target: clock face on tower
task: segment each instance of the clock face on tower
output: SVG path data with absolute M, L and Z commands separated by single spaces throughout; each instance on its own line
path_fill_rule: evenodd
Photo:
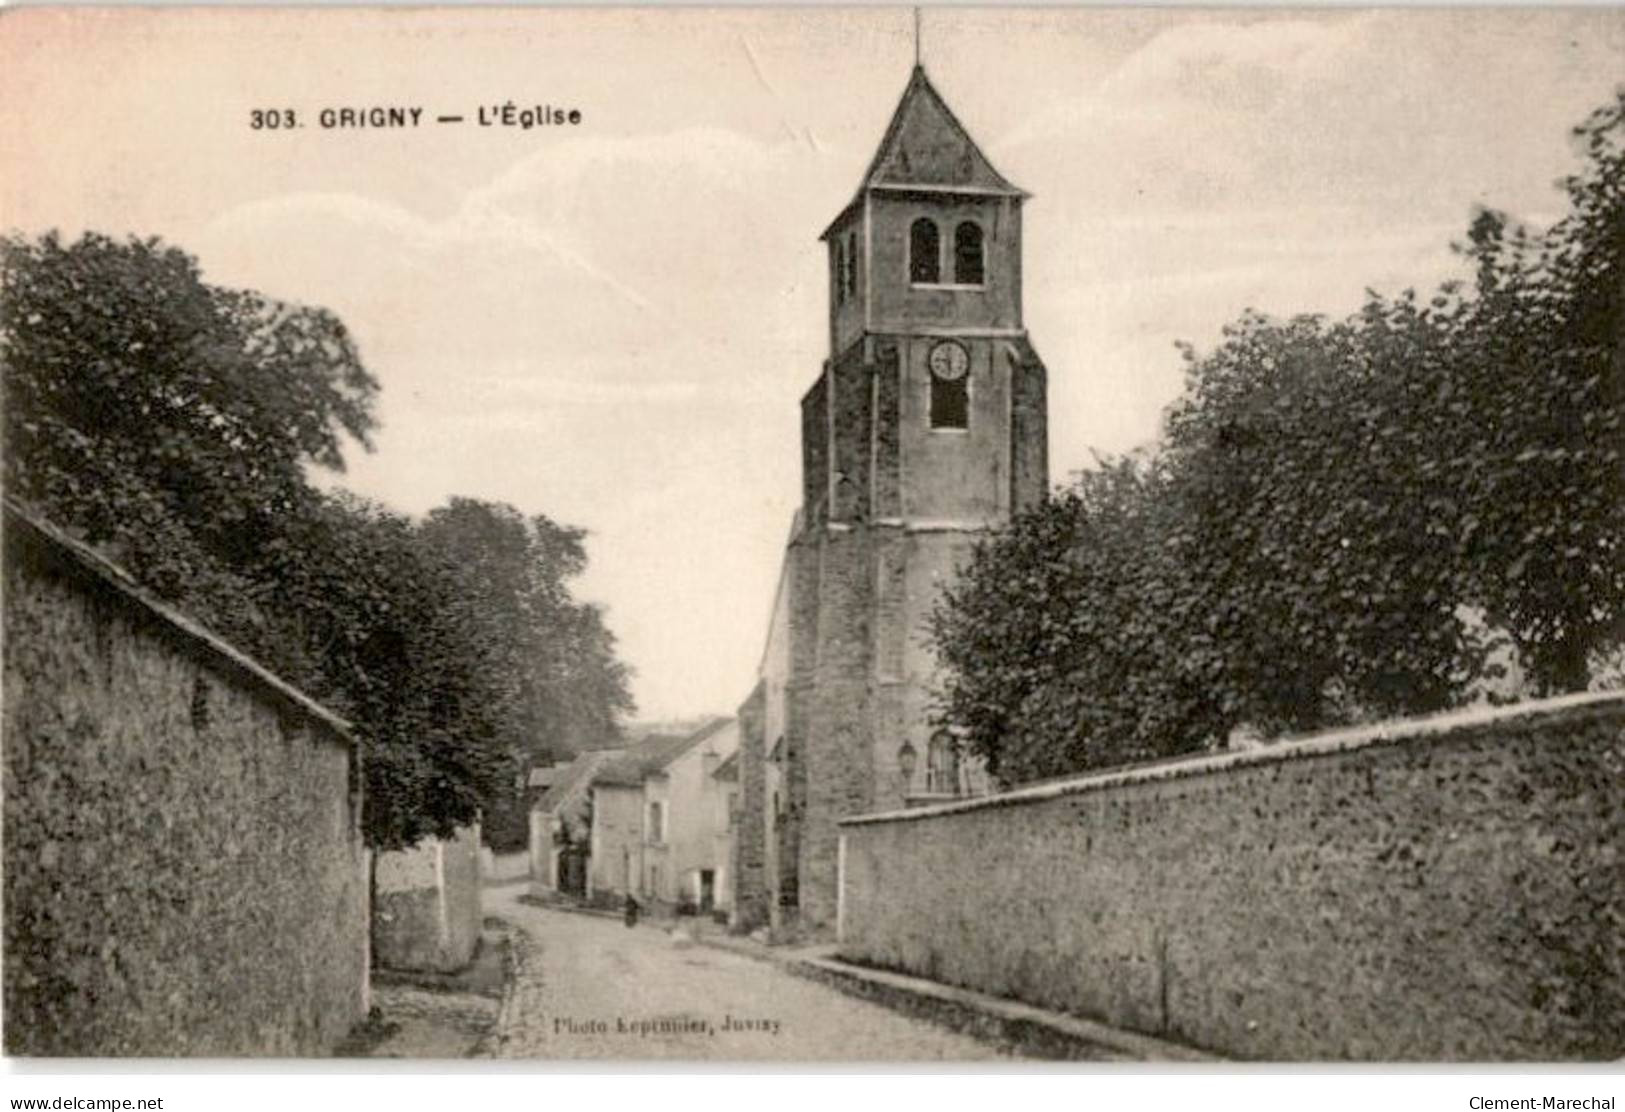
M 938 378 L 947 381 L 955 381 L 964 377 L 969 367 L 969 356 L 964 346 L 955 340 L 946 340 L 934 345 L 929 354 L 928 361 L 931 372 Z

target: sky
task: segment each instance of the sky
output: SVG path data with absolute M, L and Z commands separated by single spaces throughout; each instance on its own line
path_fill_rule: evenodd
M 731 713 L 752 687 L 799 482 L 798 403 L 826 355 L 825 257 L 816 236 L 851 196 L 907 81 L 915 50 L 909 9 L 735 9 L 7 11 L 0 15 L 0 228 L 32 235 L 50 228 L 158 235 L 198 256 L 207 280 L 332 309 L 348 323 L 381 390 L 374 452 L 353 449 L 340 484 L 416 514 L 458 495 L 498 500 L 588 530 L 589 567 L 574 589 L 602 606 L 630 666 L 641 717 Z M 1556 180 L 1579 165 L 1567 132 L 1625 82 L 1625 12 L 1616 9 L 1223 11 L 925 8 L 919 49 L 932 80 L 1002 174 L 1034 195 L 1025 208 L 1025 322 L 1049 369 L 1051 478 L 1151 441 L 1184 376 L 1176 341 L 1209 349 L 1243 309 L 1344 314 L 1372 290 L 1426 289 L 1461 272 L 1451 248 L 1478 205 L 1542 223 L 1562 211 Z M 580 109 L 580 126 L 516 128 L 426 124 L 418 129 L 322 129 L 322 108 L 406 106 L 469 117 L 507 102 Z M 253 109 L 293 109 L 304 128 L 252 130 Z

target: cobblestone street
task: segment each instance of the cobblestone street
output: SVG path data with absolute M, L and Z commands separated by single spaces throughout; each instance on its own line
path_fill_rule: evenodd
M 512 996 L 505 1004 L 493 1044 L 496 1056 L 516 1058 L 606 1058 L 625 1059 L 970 1061 L 1006 1057 L 994 1048 L 793 975 L 763 961 L 672 938 L 659 924 L 628 929 L 617 919 L 544 909 L 517 902 L 524 888 L 487 889 L 487 909 L 525 933 L 525 958 Z

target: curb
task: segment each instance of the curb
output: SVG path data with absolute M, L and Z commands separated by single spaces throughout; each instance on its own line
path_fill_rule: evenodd
M 854 965 L 837 959 L 833 945 L 776 953 L 754 944 L 700 937 L 695 940 L 713 948 L 774 964 L 791 973 L 845 993 L 933 1023 L 1030 1058 L 1066 1061 L 1170 1062 L 1214 1063 L 1226 1059 L 1185 1045 L 1026 1004 L 899 973 Z
M 501 1057 L 500 1051 L 506 1040 L 506 1032 L 513 1027 L 515 1010 L 517 1006 L 517 988 L 520 977 L 526 966 L 532 959 L 533 940 L 523 928 L 499 916 L 494 916 L 502 922 L 508 944 L 505 956 L 503 993 L 492 1025 L 467 1055 L 472 1058 L 492 1059 Z
M 806 957 L 794 961 L 793 971 L 852 995 L 870 1000 L 1036 1058 L 1077 1061 L 1194 1062 L 1211 1063 L 1225 1059 L 1188 1046 L 1027 1004 L 906 975 L 852 965 L 833 957 Z

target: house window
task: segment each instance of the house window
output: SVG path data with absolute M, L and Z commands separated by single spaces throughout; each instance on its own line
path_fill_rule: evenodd
M 983 231 L 979 225 L 967 220 L 956 227 L 954 241 L 954 280 L 956 284 L 980 286 L 984 283 Z
M 910 229 L 910 279 L 913 284 L 938 284 L 941 279 L 940 242 L 937 225 L 929 218 L 921 217 L 913 222 Z
M 648 804 L 648 837 L 651 842 L 658 844 L 665 843 L 665 812 L 662 802 L 654 801 Z
M 738 825 L 739 809 L 738 791 L 729 791 L 726 796 L 727 824 L 730 829 L 734 828 Z

